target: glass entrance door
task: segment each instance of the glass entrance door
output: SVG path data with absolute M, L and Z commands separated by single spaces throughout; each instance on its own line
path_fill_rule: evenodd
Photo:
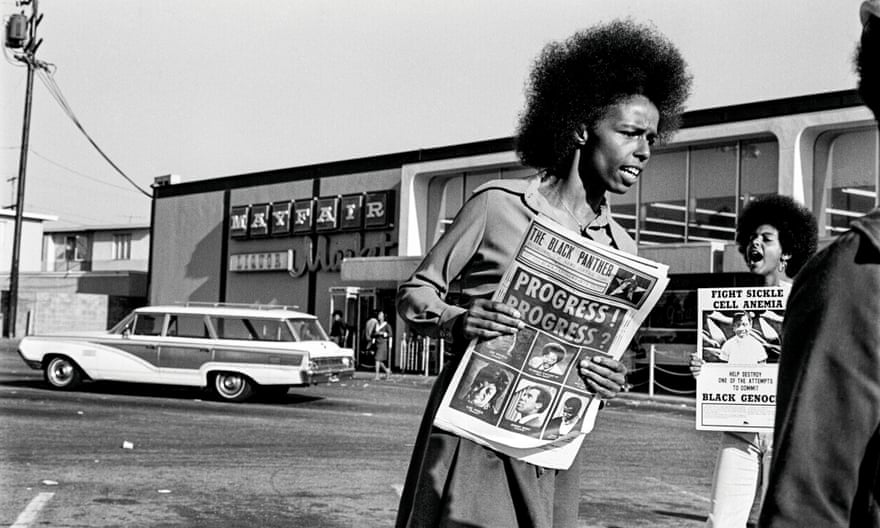
M 366 353 L 366 344 L 368 340 L 365 335 L 365 323 L 376 308 L 376 290 L 371 288 L 347 287 L 335 287 L 330 289 L 331 309 L 331 314 L 337 310 L 342 311 L 343 319 L 348 326 L 349 330 L 346 346 L 353 349 L 355 353 L 356 365 L 358 369 L 368 370 L 374 367 L 372 355 Z

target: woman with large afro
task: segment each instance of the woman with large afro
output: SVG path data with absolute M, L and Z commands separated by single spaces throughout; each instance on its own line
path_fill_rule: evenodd
M 467 526 L 472 527 L 575 527 L 579 511 L 589 511 L 589 505 L 580 505 L 580 453 L 569 470 L 543 468 L 500 453 L 432 425 L 437 409 L 468 342 L 514 335 L 525 326 L 517 309 L 490 300 L 534 216 L 546 215 L 579 235 L 632 254 L 636 246 L 625 230 L 610 217 L 606 193 L 623 194 L 640 179 L 654 144 L 675 131 L 692 81 L 678 49 L 653 27 L 620 20 L 594 26 L 546 47 L 533 67 L 518 130 L 517 150 L 523 163 L 536 169 L 532 177 L 492 181 L 476 189 L 442 237 L 427 254 L 411 278 L 399 286 L 398 311 L 413 331 L 432 337 L 451 340 L 454 356 L 435 382 L 416 441 L 397 516 L 397 527 Z M 574 366 L 586 389 L 597 396 L 585 413 L 585 421 L 592 424 L 602 398 L 613 398 L 624 384 L 625 367 L 610 357 L 581 358 Z M 458 303 L 445 302 L 453 283 Z
M 768 195 L 749 202 L 742 210 L 737 221 L 736 240 L 737 246 L 750 272 L 761 277 L 762 286 L 791 288 L 791 280 L 817 249 L 817 222 L 809 210 L 790 197 L 781 195 Z M 725 432 L 722 437 L 714 471 L 707 527 L 746 528 L 755 498 L 763 499 L 772 456 L 773 432 Z M 691 359 L 691 370 L 698 376 L 704 359 L 694 354 Z

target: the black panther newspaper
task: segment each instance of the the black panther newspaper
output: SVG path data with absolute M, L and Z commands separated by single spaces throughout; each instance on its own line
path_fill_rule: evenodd
M 772 431 L 774 423 L 776 384 L 780 344 L 781 327 L 789 289 L 788 285 L 775 287 L 708 288 L 698 290 L 698 339 L 697 352 L 705 361 L 697 378 L 696 430 L 746 432 Z
M 468 348 L 442 401 L 434 422 L 437 426 L 509 455 L 543 467 L 565 469 L 570 466 L 587 433 L 592 430 L 600 402 L 588 389 L 576 371 L 579 361 L 599 355 L 620 359 L 638 328 L 658 299 L 668 283 L 666 266 L 595 243 L 542 216 L 535 219 L 528 230 L 493 299 L 517 307 L 526 325 L 516 336 L 505 336 L 485 341 L 474 340 Z

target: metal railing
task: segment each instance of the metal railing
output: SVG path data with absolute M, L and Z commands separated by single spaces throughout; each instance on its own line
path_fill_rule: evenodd
M 651 344 L 648 349 L 648 362 L 647 366 L 629 369 L 628 375 L 632 376 L 642 371 L 647 370 L 648 377 L 647 381 L 627 386 L 629 390 L 643 385 L 647 385 L 647 393 L 653 397 L 655 393 L 655 386 L 674 395 L 695 395 L 697 390 L 693 389 L 682 390 L 669 387 L 658 382 L 656 374 L 660 372 L 666 376 L 670 376 L 678 378 L 693 378 L 693 374 L 689 370 L 686 372 L 676 372 L 658 365 L 657 359 L 658 355 L 663 355 L 663 345 Z
M 628 370 L 628 379 L 639 378 L 642 372 L 647 372 L 647 381 L 627 384 L 627 390 L 633 390 L 644 386 L 649 395 L 653 396 L 658 388 L 668 393 L 676 395 L 696 395 L 696 389 L 683 389 L 671 387 L 658 381 L 658 372 L 664 377 L 682 378 L 682 385 L 688 385 L 693 376 L 689 370 L 682 372 L 676 372 L 662 365 L 685 365 L 680 361 L 670 361 L 670 356 L 682 354 L 681 350 L 670 351 L 668 345 L 652 344 L 647 349 L 647 365 L 639 367 L 631 366 Z M 403 334 L 400 344 L 396 365 L 403 372 L 419 374 L 429 376 L 438 374 L 443 367 L 446 346 L 443 340 L 426 337 L 407 332 Z M 658 362 L 658 358 L 666 360 L 665 364 Z
M 404 372 L 419 373 L 426 376 L 435 375 L 442 370 L 445 360 L 445 340 L 426 337 L 411 333 L 405 332 L 402 337 L 400 344 L 397 365 L 400 370 Z

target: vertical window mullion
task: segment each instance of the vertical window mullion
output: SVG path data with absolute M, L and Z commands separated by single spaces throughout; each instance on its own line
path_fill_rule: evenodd
M 684 238 L 684 242 L 689 242 L 689 228 L 691 220 L 691 209 L 690 205 L 691 201 L 690 191 L 691 187 L 691 180 L 692 176 L 691 172 L 691 163 L 692 147 L 688 145 L 685 158 L 685 171 L 686 175 L 685 180 L 685 187 L 684 191 L 685 195 L 684 200 L 685 207 L 684 216 L 684 230 L 683 234 Z

